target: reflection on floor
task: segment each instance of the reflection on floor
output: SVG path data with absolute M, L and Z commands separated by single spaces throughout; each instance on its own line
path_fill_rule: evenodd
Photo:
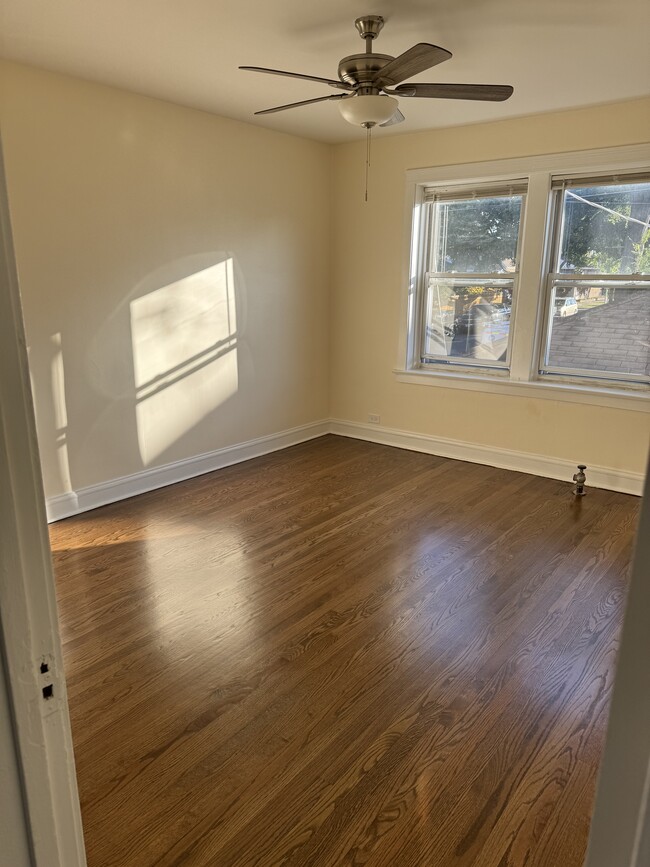
M 638 499 L 595 489 L 576 502 L 569 484 L 330 436 L 52 525 L 51 530 L 89 867 L 168 867 L 172 865 L 328 867 L 363 864 L 372 867 L 576 867 L 582 864 L 612 682 Z

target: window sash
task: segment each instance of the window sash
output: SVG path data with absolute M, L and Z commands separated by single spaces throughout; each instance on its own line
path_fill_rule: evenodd
M 623 274 L 609 274 L 601 273 L 579 274 L 570 273 L 566 272 L 551 272 L 547 275 L 547 279 L 569 286 L 579 283 L 583 283 L 600 284 L 614 287 L 623 285 L 627 288 L 646 288 L 650 282 L 650 274 L 641 274 L 637 273 Z
M 492 281 L 512 281 L 518 273 L 518 268 L 514 271 L 510 272 L 498 271 L 500 272 L 457 272 L 453 271 L 443 272 L 429 271 L 425 273 L 425 280 L 438 279 L 446 279 L 451 281 L 464 282 L 476 280 L 477 282 Z
M 547 233 L 549 240 L 549 261 L 547 275 L 558 278 L 567 279 L 569 273 L 555 270 L 559 262 L 561 251 L 561 244 L 564 225 L 564 191 L 572 186 L 577 189 L 586 186 L 596 186 L 617 185 L 627 183 L 650 183 L 650 172 L 627 174 L 623 173 L 604 176 L 600 179 L 592 175 L 588 179 L 589 183 L 577 182 L 573 180 L 565 182 L 564 178 L 551 178 L 551 201 L 550 205 L 551 223 L 551 231 Z M 579 273 L 571 274 L 571 280 L 597 280 L 601 279 L 620 280 L 642 279 L 650 276 L 636 272 L 628 274 L 610 274 L 606 272 L 596 272 L 589 274 Z
M 438 214 L 436 204 L 446 204 L 477 199 L 498 198 L 510 198 L 517 195 L 521 198 L 519 222 L 517 229 L 517 244 L 514 253 L 514 257 L 516 264 L 515 273 L 519 268 L 519 258 L 521 247 L 521 238 L 526 202 L 526 186 L 517 188 L 512 184 L 506 182 L 499 186 L 481 187 L 470 187 L 467 195 L 461 196 L 457 194 L 447 196 L 445 188 L 429 188 L 435 191 L 435 196 L 425 201 L 425 225 L 426 239 L 423 245 L 424 260 L 431 269 L 434 264 L 434 260 L 437 254 L 437 246 Z M 476 272 L 434 271 L 428 273 L 452 276 L 470 275 L 479 279 L 484 275 L 493 279 L 499 274 L 515 272 L 486 272 L 482 275 Z
M 544 318 L 543 323 L 538 372 L 540 377 L 551 375 L 564 379 L 572 377 L 576 378 L 609 382 L 650 385 L 650 375 L 616 371 L 598 370 L 578 367 L 560 366 L 547 363 L 549 356 L 552 333 L 552 320 L 551 301 L 554 296 L 554 290 L 558 287 L 575 285 L 576 281 L 572 278 L 568 281 L 565 274 L 561 279 L 555 279 L 553 275 L 549 275 L 546 282 L 544 303 L 542 313 Z M 633 289 L 637 291 L 650 291 L 650 274 L 646 280 L 623 281 L 607 280 L 595 280 L 593 275 L 586 275 L 590 280 L 581 282 L 597 283 L 603 288 Z
M 636 383 L 645 387 L 650 384 L 650 378 L 639 374 L 623 374 L 605 371 L 601 371 L 585 368 L 554 367 L 548 366 L 540 371 L 540 376 L 545 379 L 552 378 L 559 380 L 564 379 L 587 381 L 592 381 L 596 380 L 607 383 L 613 383 L 630 385 Z
M 419 363 L 430 368 L 436 364 L 455 368 L 483 368 L 487 370 L 507 372 L 509 370 L 513 330 L 512 326 L 515 317 L 518 277 L 515 272 L 505 274 L 501 272 L 481 279 L 473 273 L 464 278 L 455 273 L 451 275 L 439 275 L 431 273 L 425 275 L 424 289 L 421 293 L 419 343 Z M 428 337 L 427 330 L 430 326 L 427 308 L 433 283 L 444 282 L 462 284 L 469 282 L 490 287 L 497 286 L 508 291 L 511 296 L 511 311 L 509 320 L 505 359 L 477 358 L 471 356 L 436 354 L 426 351 Z

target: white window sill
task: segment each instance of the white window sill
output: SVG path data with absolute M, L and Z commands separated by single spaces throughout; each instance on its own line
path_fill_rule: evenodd
M 436 387 L 451 388 L 460 390 L 479 391 L 485 393 L 544 399 L 617 408 L 629 411 L 650 412 L 650 393 L 637 390 L 608 387 L 599 388 L 592 386 L 541 381 L 519 382 L 497 376 L 456 372 L 396 369 L 394 373 L 398 382 Z

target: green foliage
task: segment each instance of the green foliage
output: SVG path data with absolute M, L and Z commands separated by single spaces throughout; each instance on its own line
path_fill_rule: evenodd
M 645 274 L 650 273 L 650 229 L 646 229 L 638 243 L 634 245 L 634 252 L 636 260 L 636 266 L 634 270 L 640 273 Z
M 650 183 L 574 188 L 565 192 L 564 223 L 560 264 L 562 270 L 591 270 L 595 272 L 612 274 L 650 271 L 650 229 L 643 229 L 650 217 Z M 479 272 L 492 273 L 508 270 L 508 260 L 514 260 L 516 255 L 521 205 L 521 196 L 504 196 L 437 203 L 435 207 L 435 242 L 433 269 L 450 272 Z
M 563 269 L 574 268 L 580 270 L 587 268 L 597 272 L 614 274 L 648 270 L 650 255 L 647 249 L 648 233 L 643 226 L 650 216 L 650 184 L 617 185 L 570 190 L 565 194 L 563 239 L 561 261 Z
M 521 205 L 521 196 L 476 199 L 438 204 L 438 241 L 436 253 L 437 268 L 442 271 L 471 272 L 495 272 L 503 270 L 502 261 L 515 258 L 516 253 Z

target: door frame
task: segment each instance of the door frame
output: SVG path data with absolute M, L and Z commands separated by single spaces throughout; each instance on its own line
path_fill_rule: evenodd
M 85 867 L 86 863 L 52 568 L 27 356 L 9 212 L 2 150 L 0 141 L 0 492 L 0 652 L 7 679 L 15 749 L 20 771 L 26 828 L 34 867 Z
M 634 556 L 609 717 L 605 749 L 600 768 L 598 790 L 591 824 L 589 848 L 585 867 L 644 867 L 650 863 L 650 465 L 646 476 L 644 493 L 637 531 Z

